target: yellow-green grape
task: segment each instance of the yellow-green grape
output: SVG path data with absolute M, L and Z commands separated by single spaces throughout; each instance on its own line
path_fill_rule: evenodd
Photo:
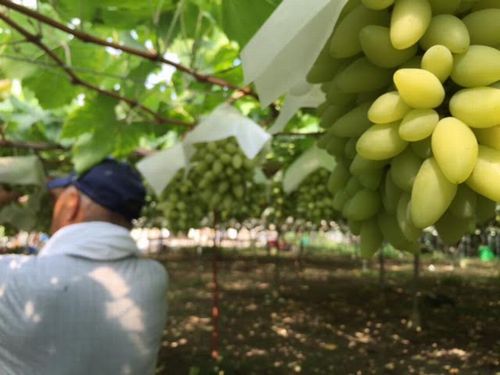
M 422 57 L 420 55 L 416 55 L 418 56 L 415 56 L 400 66 L 401 69 L 417 69 L 421 68 L 421 61 Z
M 327 101 L 333 106 L 341 108 L 346 111 L 352 107 L 356 100 L 356 94 L 349 94 L 345 93 L 338 89 L 336 85 L 332 83 L 329 88 L 328 92 L 326 93 Z
M 460 5 L 457 11 L 457 14 L 464 14 L 469 13 L 475 4 L 478 0 L 462 0 Z
M 435 110 L 429 109 L 414 109 L 407 113 L 403 119 L 398 129 L 400 137 L 404 140 L 410 142 L 416 142 L 425 139 L 431 135 L 439 120 L 439 115 Z
M 500 0 L 480 0 L 476 2 L 472 8 L 472 11 L 474 11 L 491 8 L 500 8 Z
M 360 235 L 361 229 L 361 222 L 352 220 L 347 220 L 347 222 L 349 229 L 352 234 L 356 236 Z
M 398 203 L 401 196 L 402 192 L 396 185 L 391 177 L 390 173 L 387 173 L 385 179 L 384 188 L 382 192 L 382 201 L 385 211 L 391 214 L 396 214 L 397 208 Z
M 394 122 L 402 119 L 411 109 L 401 98 L 397 91 L 391 91 L 377 98 L 370 107 L 368 111 L 368 119 L 372 122 L 378 124 L 382 124 Z
M 361 29 L 365 26 L 370 24 L 383 25 L 387 25 L 389 21 L 389 15 L 387 11 L 376 11 L 369 9 L 362 5 L 359 5 L 349 13 L 338 23 L 330 41 L 330 54 L 336 58 L 345 58 L 357 55 L 361 51 L 361 47 L 358 36 Z
M 342 163 L 338 163 L 335 167 L 330 176 L 328 182 L 328 189 L 330 193 L 335 194 L 340 191 L 341 188 L 345 186 L 349 179 L 350 175 L 348 168 Z
M 406 49 L 416 44 L 425 33 L 430 23 L 432 15 L 431 7 L 428 0 L 396 0 L 391 17 L 390 34 L 392 45 L 397 49 Z
M 496 211 L 497 203 L 481 195 L 477 195 L 477 199 L 475 217 L 476 222 L 481 225 L 495 217 Z
M 344 190 L 339 191 L 336 195 L 335 193 L 334 199 L 332 204 L 334 209 L 340 212 L 342 212 L 344 207 L 346 203 L 350 198 L 349 194 Z
M 384 240 L 383 235 L 378 225 L 377 220 L 369 220 L 365 221 L 361 224 L 360 235 L 360 245 L 361 257 L 368 258 L 374 255 L 379 249 L 382 245 Z
M 500 184 L 496 183 L 500 180 L 500 151 L 484 146 L 479 146 L 479 152 L 477 162 L 470 176 L 466 182 L 469 187 L 478 193 L 493 201 L 498 202 L 500 201 Z
M 327 129 L 331 128 L 332 124 L 345 114 L 346 110 L 344 107 L 340 107 L 335 105 L 329 105 L 321 117 L 320 122 L 319 124 L 321 128 L 326 129 Z
M 328 143 L 326 147 L 326 151 L 330 154 L 336 157 L 342 157 L 344 154 L 345 147 L 348 140 L 349 139 L 334 136 L 330 138 Z
M 329 101 L 325 101 L 319 105 L 316 109 L 316 111 L 317 115 L 321 117 L 329 105 L 331 105 L 327 102 Z
M 432 9 L 432 13 L 433 15 L 442 14 L 453 14 L 457 12 L 460 6 L 461 2 L 461 0 L 429 0 Z
M 380 198 L 377 192 L 366 189 L 356 192 L 354 195 L 346 204 L 342 212 L 345 216 L 347 218 L 351 220 L 360 221 L 366 220 L 376 215 L 379 210 L 381 206 Z
M 495 48 L 481 45 L 473 45 L 463 54 L 455 57 L 455 62 L 451 77 L 458 85 L 465 87 L 469 87 L 486 86 L 500 80 L 500 51 Z
M 350 138 L 347 142 L 345 146 L 344 152 L 344 156 L 348 159 L 353 160 L 356 155 L 356 144 L 358 140 L 358 138 Z
M 406 62 L 416 55 L 417 51 L 417 45 L 415 45 L 406 49 L 399 50 L 393 47 L 390 40 L 390 33 L 389 28 L 383 26 L 373 25 L 367 25 L 360 31 L 359 38 L 363 52 L 368 59 L 375 65 L 385 68 L 394 68 Z
M 403 100 L 411 107 L 419 109 L 428 109 L 437 107 L 443 102 L 445 95 L 445 91 L 440 81 L 435 75 L 424 69 L 400 69 L 394 73 L 393 80 L 398 91 Z
M 332 135 L 327 132 L 321 136 L 318 140 L 316 144 L 318 148 L 322 149 L 326 149 L 328 143 L 331 137 L 333 137 L 333 135 Z
M 361 0 L 362 4 L 366 7 L 370 9 L 376 10 L 380 10 L 385 9 L 391 6 L 394 2 L 394 0 Z
M 327 47 L 320 52 L 318 57 L 309 72 L 306 78 L 307 82 L 312 83 L 321 83 L 331 81 L 339 69 L 343 67 L 344 61 L 339 59 L 336 59 L 331 56 Z
M 464 22 L 457 17 L 449 14 L 443 14 L 433 17 L 428 29 L 420 41 L 422 48 L 426 50 L 435 45 L 442 45 L 448 48 L 453 53 L 458 54 L 466 52 L 469 47 L 470 43 L 469 33 Z
M 370 190 L 374 191 L 378 189 L 381 183 L 384 173 L 383 169 L 374 169 L 376 170 L 372 170 L 366 171 L 357 176 L 357 177 L 360 182 L 362 186 Z
M 354 176 L 358 176 L 368 171 L 378 170 L 383 168 L 386 163 L 385 161 L 380 161 L 365 159 L 361 155 L 357 154 L 351 163 L 349 167 L 349 172 Z
M 453 67 L 453 56 L 450 50 L 446 47 L 442 45 L 434 45 L 428 49 L 425 53 L 422 58 L 421 67 L 426 70 L 432 73 L 442 82 L 446 81 L 450 75 L 452 71 Z
M 446 212 L 435 224 L 435 227 L 440 237 L 444 243 L 449 245 L 453 245 L 459 242 L 462 238 L 466 234 L 473 231 L 474 227 L 474 221 L 470 218 L 463 218 L 457 217 L 450 212 Z
M 471 44 L 488 46 L 497 48 L 500 44 L 500 9 L 490 8 L 492 9 L 484 9 L 469 14 L 462 19 L 470 35 Z
M 469 188 L 466 184 L 463 184 L 458 187 L 457 193 L 448 210 L 454 215 L 461 218 L 473 218 L 476 210 L 477 194 Z
M 380 160 L 389 159 L 397 155 L 405 149 L 408 143 L 400 138 L 398 132 L 398 123 L 391 123 L 387 124 L 372 125 L 359 139 L 356 146 L 357 151 L 363 158 L 374 160 Z
M 319 124 L 323 129 L 327 129 L 331 127 L 331 126 L 345 111 L 344 107 L 340 107 L 333 105 L 328 105 L 328 107 L 326 108 L 321 116 L 320 124 Z
M 403 193 L 398 203 L 396 216 L 398 223 L 400 229 L 406 239 L 413 242 L 418 240 L 421 235 L 422 231 L 414 225 L 411 219 L 410 210 L 410 203 L 411 197 L 409 193 Z
M 362 189 L 362 185 L 361 184 L 357 178 L 353 176 L 351 176 L 346 185 L 345 190 L 345 191 L 349 196 L 350 197 L 355 196 L 353 195 L 361 189 Z
M 419 247 L 417 242 L 412 242 L 407 239 L 404 235 L 399 226 L 396 216 L 385 213 L 381 213 L 383 214 L 378 215 L 378 223 L 379 227 L 385 238 L 391 245 L 397 249 L 404 251 L 412 252 L 417 251 Z
M 488 146 L 495 149 L 500 151 L 500 125 L 492 127 L 483 129 L 475 129 L 474 131 L 476 135 L 478 142 L 482 145 Z
M 476 163 L 478 155 L 478 144 L 475 135 L 469 127 L 458 119 L 452 117 L 448 117 L 440 120 L 433 133 L 431 142 L 433 155 L 442 172 L 451 183 L 458 184 L 464 182 L 470 175 Z
M 366 102 L 359 105 L 350 111 L 345 114 L 332 124 L 331 133 L 339 137 L 345 137 L 347 138 L 358 137 L 366 131 L 371 125 L 367 114 L 371 104 L 370 102 Z
M 435 159 L 429 157 L 422 165 L 415 179 L 411 195 L 411 217 L 413 222 L 417 228 L 424 228 L 433 225 L 444 213 L 447 210 L 455 196 L 458 186 L 448 181 L 448 180 L 441 171 Z
M 475 128 L 489 128 L 500 124 L 500 89 L 488 87 L 476 87 L 478 88 L 463 89 L 454 94 L 450 101 L 449 106 L 452 116 L 459 119 L 468 125 Z
M 377 66 L 373 64 L 365 57 L 361 57 L 355 61 L 346 68 L 337 74 L 334 80 L 335 83 L 340 90 L 346 93 L 360 93 L 373 91 L 381 89 L 389 85 L 391 82 L 392 71 Z
M 418 156 L 423 159 L 426 159 L 432 156 L 431 142 L 431 138 L 427 138 L 420 141 L 410 143 L 410 147 L 414 153 Z
M 411 192 L 412 187 L 416 176 L 422 164 L 422 160 L 410 149 L 412 148 L 408 148 L 400 154 L 393 158 L 391 162 L 391 168 L 389 173 L 393 181 L 398 188 L 406 192 Z

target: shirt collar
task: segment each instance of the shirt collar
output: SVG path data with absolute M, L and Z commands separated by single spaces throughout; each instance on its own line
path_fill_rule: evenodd
M 69 225 L 57 231 L 51 238 L 40 252 L 40 256 L 69 255 L 96 260 L 115 260 L 133 256 L 140 256 L 141 254 L 135 242 L 126 228 L 107 222 L 94 221 Z

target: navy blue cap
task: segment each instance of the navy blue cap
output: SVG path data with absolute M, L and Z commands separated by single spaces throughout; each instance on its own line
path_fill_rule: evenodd
M 108 158 L 93 167 L 80 176 L 74 173 L 68 176 L 52 180 L 47 185 L 48 189 L 63 188 L 72 185 L 90 198 L 95 202 L 131 220 L 139 217 L 145 201 L 146 192 L 140 176 L 130 165 Z

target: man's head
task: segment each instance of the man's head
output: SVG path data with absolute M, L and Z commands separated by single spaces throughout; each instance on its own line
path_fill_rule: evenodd
M 145 200 L 145 190 L 139 174 L 128 165 L 111 159 L 107 159 L 79 176 L 73 174 L 67 177 L 53 180 L 49 182 L 48 187 L 56 198 L 52 220 L 51 231 L 53 233 L 65 226 L 72 224 L 90 221 L 105 221 L 124 226 L 130 227 L 131 221 L 139 216 Z

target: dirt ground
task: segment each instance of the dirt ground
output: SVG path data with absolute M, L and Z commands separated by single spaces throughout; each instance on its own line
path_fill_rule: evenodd
M 159 358 L 157 374 L 188 375 L 215 374 L 462 374 L 500 375 L 500 264 L 486 264 L 471 260 L 465 269 L 446 261 L 431 264 L 429 260 L 422 261 L 419 304 L 421 331 L 409 326 L 412 313 L 412 261 L 388 261 L 385 294 L 380 288 L 376 264 L 363 273 L 360 261 L 344 257 L 308 257 L 299 264 L 293 257 L 241 256 L 224 254 L 218 262 L 221 293 L 220 342 L 222 360 L 217 364 L 210 359 L 211 339 L 211 254 L 200 256 L 166 256 L 162 260 L 168 269 L 170 280 L 168 324 Z

